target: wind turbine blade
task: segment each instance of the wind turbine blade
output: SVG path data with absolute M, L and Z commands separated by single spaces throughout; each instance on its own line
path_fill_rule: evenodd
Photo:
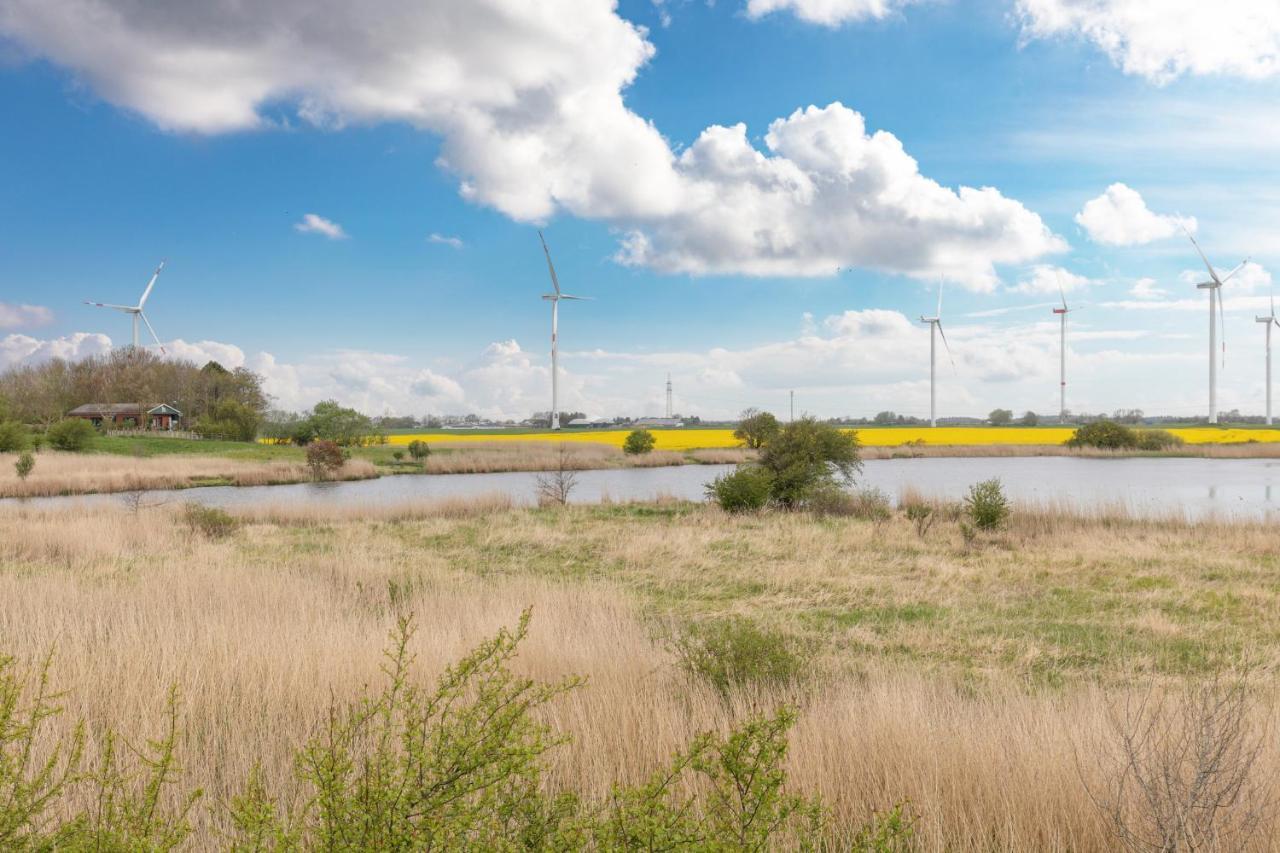
M 942 339 L 954 372 L 957 369 L 945 335 L 941 322 L 937 321 L 937 328 Z
M 140 311 L 138 313 L 152 336 L 155 342 L 160 349 L 162 353 L 167 354 L 167 353 L 157 334 L 144 313 Z
M 580 301 L 590 301 L 594 300 L 594 297 L 590 297 L 574 296 L 565 294 L 561 294 L 559 297 L 560 299 Z
M 942 297 L 943 283 L 940 279 L 939 284 L 938 293 L 937 308 L 935 316 L 939 318 L 941 317 L 942 309 Z
M 136 307 L 104 303 L 92 302 L 85 300 L 84 304 L 96 307 L 100 307 L 129 312 L 133 312 Z
M 556 273 L 550 255 L 547 245 L 540 229 L 538 233 L 547 261 L 550 274 L 554 289 L 558 296 L 561 292 Z
M 153 274 L 137 306 L 140 310 L 144 306 L 164 266 L 165 261 L 162 260 Z
M 1061 302 L 1064 311 L 1069 311 L 1065 296 L 1065 290 L 1062 284 L 1060 271 L 1059 273 L 1055 268 L 1055 276 L 1060 294 Z
M 1209 262 L 1207 258 L 1201 249 L 1198 243 L 1184 224 L 1179 223 L 1183 230 L 1190 240 L 1207 268 L 1213 281 L 1220 284 L 1218 276 Z
M 1238 265 L 1238 266 L 1231 270 L 1226 276 L 1222 278 L 1222 284 L 1229 280 L 1242 269 L 1249 264 L 1250 260 L 1247 258 Z

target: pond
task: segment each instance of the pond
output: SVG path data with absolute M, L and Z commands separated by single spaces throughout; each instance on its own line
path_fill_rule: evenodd
M 895 500 L 904 488 L 932 497 L 959 499 L 973 482 L 997 476 L 1015 502 L 1065 503 L 1080 507 L 1118 506 L 1139 514 L 1268 518 L 1280 508 L 1280 460 L 1167 458 L 1098 459 L 1064 457 L 930 458 L 867 461 L 857 485 L 879 487 Z M 522 503 L 535 501 L 537 474 L 519 473 L 390 476 L 366 481 L 250 487 L 212 487 L 148 493 L 147 501 L 194 501 L 210 505 L 291 504 L 366 505 L 503 493 Z M 647 500 L 663 496 L 700 501 L 707 483 L 732 466 L 688 465 L 672 467 L 612 469 L 578 472 L 572 501 Z M 31 499 L 27 505 L 46 505 L 78 501 L 116 501 L 119 496 L 101 496 Z

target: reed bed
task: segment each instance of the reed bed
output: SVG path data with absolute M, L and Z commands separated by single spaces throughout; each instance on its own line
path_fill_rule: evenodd
M 628 455 L 615 446 L 582 442 L 531 442 L 525 442 L 432 444 L 437 451 L 423 462 L 423 472 L 433 474 L 520 472 L 537 472 L 554 470 L 561 466 L 571 470 L 586 470 L 607 468 L 676 466 L 699 460 L 681 452 L 657 450 L 646 454 Z
M 1177 457 L 1223 459 L 1280 458 L 1280 444 L 1272 442 L 1241 442 L 1228 444 L 1201 443 L 1180 445 L 1164 451 L 1114 450 L 1095 448 L 1073 448 L 1060 444 L 993 444 L 971 445 L 934 445 L 910 443 L 899 445 L 869 445 L 862 448 L 862 459 L 953 458 L 1074 457 L 1099 459 L 1145 457 L 1160 458 Z
M 587 684 L 554 703 L 546 719 L 574 739 L 552 754 L 549 783 L 601 803 L 614 783 L 639 781 L 699 732 L 787 702 L 800 707 L 787 767 L 797 790 L 821 794 L 835 817 L 837 845 L 874 812 L 904 801 L 915 818 L 916 849 L 1112 851 L 1117 841 L 1089 794 L 1117 772 L 1100 746 L 1112 738 L 1110 711 L 1130 692 L 1198 677 L 1197 661 L 1162 655 L 1161 642 L 1233 658 L 1243 647 L 1253 649 L 1259 697 L 1248 724 L 1262 732 L 1275 721 L 1274 671 L 1280 626 L 1274 571 L 1280 550 L 1268 525 L 1097 518 L 1068 512 L 1016 513 L 1008 529 L 968 548 L 945 520 L 923 540 L 900 515 L 885 525 L 791 514 L 738 518 L 686 503 L 514 510 L 493 497 L 395 508 L 243 508 L 239 533 L 215 542 L 193 535 L 173 506 L 133 513 L 109 506 L 0 508 L 0 650 L 30 664 L 54 649 L 53 683 L 66 691 L 62 732 L 78 717 L 139 739 L 159 730 L 168 685 L 181 686 L 184 785 L 204 788 L 192 849 L 219 849 L 224 805 L 258 764 L 271 791 L 292 803 L 303 794 L 291 771 L 294 750 L 322 724 L 331 700 L 346 701 L 381 682 L 381 651 L 399 613 L 415 614 L 416 677 L 427 679 L 531 605 L 533 628 L 516 662 L 520 673 L 546 679 L 585 674 Z M 684 669 L 667 639 L 687 624 L 730 614 L 757 620 L 794 637 L 807 650 L 804 680 L 790 685 L 740 687 L 723 696 Z M 1280 774 L 1280 744 L 1267 738 L 1254 771 L 1263 780 Z M 1248 849 L 1275 849 L 1267 830 Z M 1128 632 L 1141 642 L 1114 642 Z
M 15 454 L 0 454 L 0 498 L 37 497 L 184 488 L 206 485 L 256 486 L 303 482 L 313 478 L 306 464 L 280 461 L 258 462 L 211 456 L 181 456 L 133 457 L 99 454 L 81 454 L 44 451 L 37 456 L 34 471 L 24 480 L 18 477 L 14 468 Z M 347 461 L 331 478 L 342 480 L 368 479 L 378 475 L 372 463 L 359 459 Z

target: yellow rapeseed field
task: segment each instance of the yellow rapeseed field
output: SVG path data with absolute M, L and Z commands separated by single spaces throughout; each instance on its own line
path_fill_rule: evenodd
M 1069 428 L 994 427 L 892 427 L 858 429 L 860 441 L 864 446 L 894 446 L 915 442 L 936 446 L 959 445 L 1058 445 L 1070 438 L 1074 430 Z M 627 435 L 627 429 L 525 433 L 462 433 L 395 434 L 388 438 L 391 445 L 406 445 L 415 439 L 433 443 L 510 442 L 589 442 L 621 447 Z M 730 429 L 695 429 L 652 429 L 657 449 L 678 451 L 696 449 L 734 447 L 740 445 Z M 1189 444 L 1227 444 L 1251 442 L 1280 442 L 1280 430 L 1231 428 L 1193 427 L 1169 429 Z

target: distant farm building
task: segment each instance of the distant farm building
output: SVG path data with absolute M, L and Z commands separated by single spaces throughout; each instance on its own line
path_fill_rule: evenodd
M 91 403 L 74 408 L 67 413 L 68 418 L 78 418 L 88 420 L 96 427 L 107 429 L 145 429 L 167 431 L 177 429 L 183 413 L 167 404 L 146 408 L 136 403 L 101 404 Z
M 570 428 L 600 428 L 613 426 L 612 422 L 605 418 L 577 418 L 568 422 L 566 426 Z
M 640 418 L 633 422 L 632 426 L 638 428 L 680 428 L 684 426 L 683 421 L 678 418 L 656 417 Z

